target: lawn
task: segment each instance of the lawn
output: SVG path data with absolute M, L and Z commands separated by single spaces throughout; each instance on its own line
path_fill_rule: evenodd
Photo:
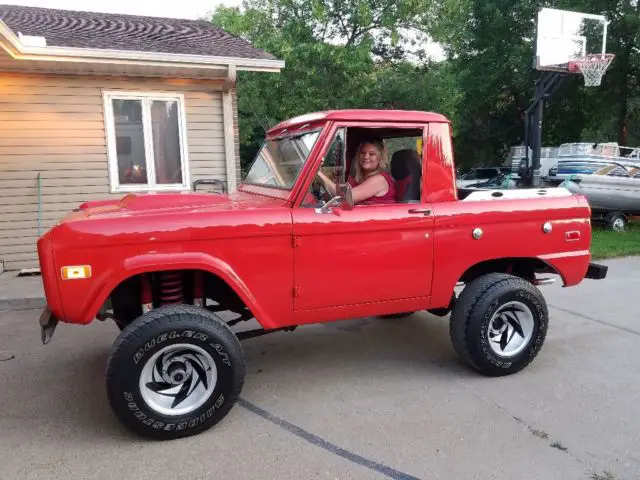
M 640 255 L 640 221 L 635 221 L 630 223 L 628 232 L 620 233 L 606 230 L 599 226 L 593 225 L 592 241 L 592 245 L 591 249 L 593 258 L 598 259 L 636 255 Z

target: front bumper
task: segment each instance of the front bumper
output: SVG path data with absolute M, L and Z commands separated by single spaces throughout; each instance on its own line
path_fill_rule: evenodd
M 54 333 L 56 327 L 58 323 L 58 318 L 54 316 L 47 306 L 45 307 L 42 312 L 39 319 L 39 323 L 41 327 L 41 337 L 43 344 L 49 343 Z
M 590 263 L 586 274 L 585 278 L 591 279 L 595 279 L 597 280 L 606 278 L 608 270 L 608 266 L 598 264 L 594 263 Z

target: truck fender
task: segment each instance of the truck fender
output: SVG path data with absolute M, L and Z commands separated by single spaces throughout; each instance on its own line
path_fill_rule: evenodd
M 431 301 L 431 308 L 445 308 L 451 303 L 451 293 L 460 282 L 468 283 L 478 276 L 490 273 L 516 273 L 519 268 L 523 266 L 536 269 L 541 272 L 558 275 L 564 287 L 576 285 L 581 282 L 585 275 L 589 264 L 590 255 L 588 251 L 577 251 L 564 253 L 526 257 L 509 257 L 489 258 L 477 262 L 463 270 L 457 269 L 448 273 L 447 277 L 439 277 L 432 294 Z
M 139 274 L 157 271 L 178 270 L 199 270 L 206 271 L 220 278 L 232 289 L 251 311 L 257 320 L 262 326 L 270 324 L 268 317 L 246 285 L 229 264 L 218 258 L 199 252 L 184 252 L 182 253 L 162 254 L 152 253 L 139 255 L 126 259 L 120 267 L 109 274 L 108 279 L 100 289 L 98 294 L 87 313 L 86 323 L 90 322 L 96 315 L 113 290 L 123 281 L 131 277 Z

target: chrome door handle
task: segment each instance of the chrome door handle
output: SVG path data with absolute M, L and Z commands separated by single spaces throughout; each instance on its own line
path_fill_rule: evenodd
M 432 209 L 424 208 L 418 208 L 416 209 L 410 209 L 408 212 L 408 213 L 413 214 L 423 214 L 424 216 L 428 216 L 432 214 Z

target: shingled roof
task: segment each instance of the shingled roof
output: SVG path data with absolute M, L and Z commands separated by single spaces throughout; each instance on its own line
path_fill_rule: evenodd
M 252 46 L 249 42 L 234 36 L 204 20 L 193 20 L 86 12 L 7 5 L 0 5 L 0 18 L 15 35 L 41 36 L 46 38 L 47 46 L 93 49 L 177 54 L 254 59 L 277 60 L 274 56 Z

